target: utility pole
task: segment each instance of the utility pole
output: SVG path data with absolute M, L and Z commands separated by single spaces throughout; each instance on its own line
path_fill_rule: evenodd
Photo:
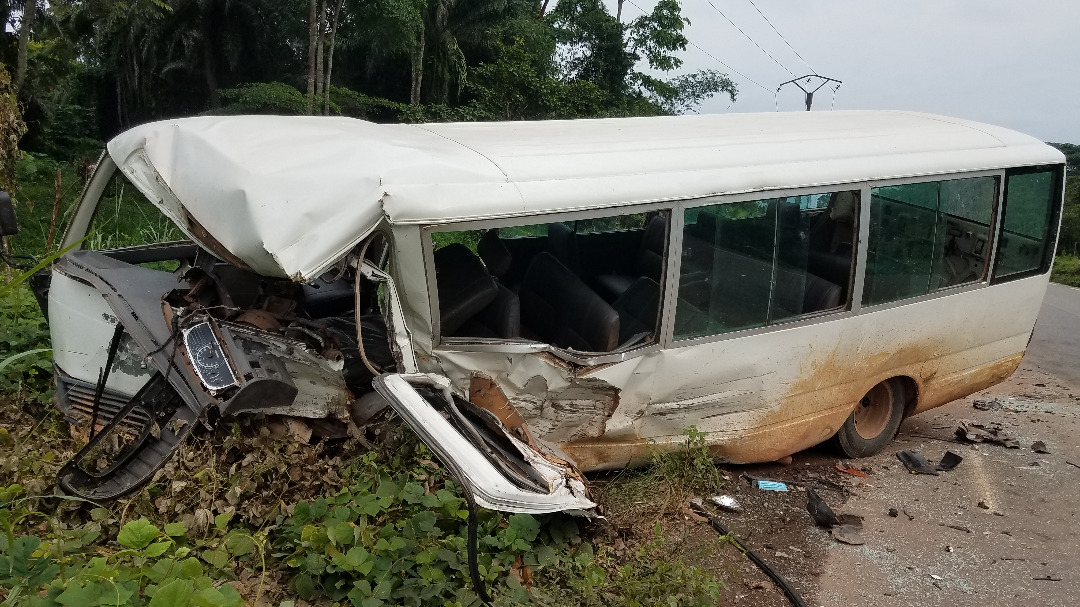
M 782 87 L 788 84 L 793 84 L 802 90 L 805 95 L 805 99 L 806 111 L 810 111 L 812 106 L 814 93 L 825 85 L 830 82 L 835 82 L 837 85 L 833 92 L 842 84 L 842 81 L 832 78 L 822 76 L 815 74 L 809 74 L 781 83 L 777 88 L 775 94 L 778 94 Z M 807 89 L 816 78 L 820 82 L 812 89 Z

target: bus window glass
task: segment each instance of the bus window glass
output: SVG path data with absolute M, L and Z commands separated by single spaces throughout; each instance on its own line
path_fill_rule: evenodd
M 871 201 L 868 251 L 863 303 L 869 305 L 884 303 L 927 294 L 935 290 L 980 280 L 985 273 L 990 227 L 997 185 L 995 177 L 980 177 L 873 188 Z
M 1056 180 L 1054 171 L 1037 172 L 1008 175 L 1007 180 L 1003 227 L 996 265 L 995 278 L 1038 270 L 1043 265 L 1048 244 L 1051 237 L 1051 222 Z
M 814 313 L 841 308 L 846 301 L 850 282 L 858 201 L 858 192 L 837 192 L 715 205 L 687 210 L 685 214 L 680 286 L 675 319 L 675 339 L 684 339 L 770 325 Z
M 442 337 L 533 340 L 580 351 L 601 352 L 653 342 L 657 333 L 667 238 L 668 213 L 654 212 L 591 219 L 455 232 L 432 232 L 440 330 Z

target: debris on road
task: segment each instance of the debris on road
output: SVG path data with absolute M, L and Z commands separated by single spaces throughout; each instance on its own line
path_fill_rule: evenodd
M 847 474 L 859 477 L 865 478 L 869 478 L 873 476 L 860 470 L 852 467 L 845 467 L 841 464 L 837 463 L 836 469 Z
M 807 510 L 816 524 L 823 527 L 830 528 L 832 536 L 839 542 L 852 545 L 861 545 L 865 543 L 860 533 L 862 526 L 862 517 L 856 514 L 844 513 L 835 513 L 814 489 L 808 489 L 808 495 Z
M 987 411 L 1000 410 L 1004 408 L 1004 404 L 997 398 L 990 399 L 975 399 L 972 404 L 973 407 L 978 410 Z
M 895 508 L 890 508 L 888 512 L 889 517 L 897 518 L 899 515 L 899 511 Z
M 897 453 L 897 457 L 911 473 L 930 475 L 938 475 L 938 471 L 932 466 L 926 458 L 917 452 L 909 450 L 905 450 Z
M 788 491 L 788 485 L 782 482 L 762 479 L 755 479 L 753 483 L 756 488 L 771 491 L 779 491 L 784 492 Z
M 1075 463 L 1071 461 L 1066 460 L 1066 464 L 1079 468 L 1080 468 L 1080 464 Z
M 832 528 L 831 533 L 836 540 L 846 544 L 855 545 L 863 545 L 865 542 L 858 528 L 853 525 L 843 524 L 845 525 L 838 525 Z
M 950 471 L 958 466 L 963 461 L 963 457 L 951 451 L 946 451 L 941 460 L 937 466 L 937 471 Z
M 711 498 L 712 503 L 716 505 L 720 509 L 732 512 L 742 512 L 742 507 L 735 499 L 735 498 L 729 495 L 716 495 Z
M 1036 453 L 1045 454 L 1049 454 L 1050 452 L 1045 442 L 1040 440 L 1041 441 L 1035 441 L 1031 446 L 1032 451 Z
M 1001 445 L 1007 448 L 1020 448 L 1020 443 L 999 424 L 980 424 L 963 419 L 954 433 L 961 439 L 974 443 L 987 442 Z
M 796 607 L 807 607 L 801 596 L 788 580 L 777 572 L 755 552 L 747 547 L 729 530 L 723 524 L 719 519 L 708 512 L 703 501 L 697 497 L 690 501 L 690 507 L 703 516 L 707 517 L 712 527 L 719 533 L 727 537 L 731 543 L 741 550 L 744 554 L 779 586 L 792 604 Z
M 1046 575 L 1048 576 L 1036 577 L 1031 578 L 1036 581 L 1053 581 L 1055 582 L 1062 581 L 1062 578 L 1054 576 Z
M 840 524 L 836 514 L 820 496 L 814 489 L 808 489 L 807 493 L 808 495 L 807 510 L 815 522 L 822 527 L 832 527 Z

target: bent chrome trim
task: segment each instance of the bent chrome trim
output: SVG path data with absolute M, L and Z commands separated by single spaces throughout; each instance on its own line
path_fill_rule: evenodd
M 527 461 L 545 480 L 551 489 L 547 495 L 523 490 L 506 478 L 486 456 L 415 390 L 414 385 L 433 389 L 450 402 L 453 398 L 450 379 L 432 374 L 383 374 L 373 379 L 373 386 L 436 454 L 473 495 L 478 504 L 492 510 L 537 514 L 565 511 L 581 511 L 593 509 L 597 505 L 587 497 L 584 483 L 570 474 L 570 469 L 558 466 L 508 432 L 503 433 L 519 450 Z

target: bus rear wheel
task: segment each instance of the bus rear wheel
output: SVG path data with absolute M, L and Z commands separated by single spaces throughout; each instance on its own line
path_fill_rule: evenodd
M 881 451 L 896 435 L 904 415 L 905 401 L 903 388 L 898 382 L 887 380 L 876 385 L 863 397 L 835 436 L 835 442 L 841 452 L 848 457 L 859 458 L 871 456 Z

